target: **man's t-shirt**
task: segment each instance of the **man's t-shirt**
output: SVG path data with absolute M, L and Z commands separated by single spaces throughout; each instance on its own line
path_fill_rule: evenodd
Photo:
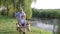
M 26 16 L 25 12 L 19 13 L 21 12 L 17 12 L 15 15 L 15 18 L 16 16 L 19 23 L 21 20 L 21 16 Z

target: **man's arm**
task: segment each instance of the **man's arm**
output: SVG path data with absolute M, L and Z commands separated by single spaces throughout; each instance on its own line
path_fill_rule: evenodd
M 18 13 L 15 13 L 15 17 L 17 20 Z

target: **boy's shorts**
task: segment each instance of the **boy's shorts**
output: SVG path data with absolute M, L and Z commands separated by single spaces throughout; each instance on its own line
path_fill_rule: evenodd
M 25 26 L 25 23 L 21 23 L 21 26 Z
M 20 23 L 20 21 L 18 21 L 19 26 L 25 26 L 25 23 Z

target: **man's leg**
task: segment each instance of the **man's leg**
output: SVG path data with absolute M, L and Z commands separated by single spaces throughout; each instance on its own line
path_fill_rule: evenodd
M 20 23 L 17 23 L 17 30 L 20 32 L 22 32 L 21 25 Z
M 22 32 L 22 28 L 21 30 L 22 27 L 21 26 L 23 25 L 19 24 L 20 31 Z
M 19 30 L 20 32 L 19 28 L 20 30 L 19 25 L 17 22 L 16 24 L 17 28 L 16 26 L 18 32 Z
M 26 25 L 27 30 L 30 31 L 31 31 L 30 27 L 30 23 L 29 25 Z

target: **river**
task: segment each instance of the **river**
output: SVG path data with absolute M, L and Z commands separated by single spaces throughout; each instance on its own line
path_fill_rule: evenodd
M 54 32 L 52 31 L 56 32 L 58 27 L 57 25 L 59 24 L 57 24 L 59 20 L 57 19 L 35 19 L 37 20 L 30 21 L 31 26 L 33 26 L 41 29 L 46 30 L 50 32 Z

